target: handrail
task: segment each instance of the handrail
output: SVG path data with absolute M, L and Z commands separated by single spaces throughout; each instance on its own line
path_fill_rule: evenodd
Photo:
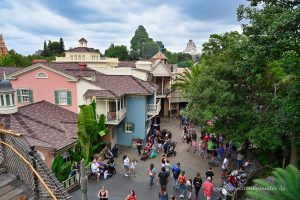
M 0 144 L 1 142 L 2 144 L 7 146 L 12 150 L 27 164 L 31 170 L 37 177 L 41 182 L 49 193 L 51 197 L 55 200 L 57 200 L 57 199 L 50 188 L 47 185 L 42 178 L 34 168 L 20 153 L 13 147 L 5 142 L 1 141 L 0 140 Z
M 0 128 L 1 133 L 3 133 L 15 136 L 19 137 L 22 135 L 18 133 L 16 133 L 12 132 L 14 131 L 8 130 L 7 130 Z

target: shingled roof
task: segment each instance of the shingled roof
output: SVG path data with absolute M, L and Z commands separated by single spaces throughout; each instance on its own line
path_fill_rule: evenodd
M 4 73 L 5 71 L 5 75 L 8 76 L 8 75 L 13 73 L 23 68 L 17 67 L 0 67 L 0 80 L 3 80 L 4 78 Z
M 46 101 L 42 101 L 24 106 L 18 108 L 18 112 L 11 114 L 0 114 L 0 122 L 4 125 L 5 129 L 11 130 L 22 135 L 27 143 L 30 145 L 49 148 L 56 150 L 56 151 L 73 144 L 76 142 L 77 134 L 77 126 L 78 114 L 63 108 L 50 103 Z
M 136 61 L 119 61 L 118 66 L 119 67 L 125 67 L 132 68 L 136 68 L 136 64 L 135 66 Z
M 100 53 L 99 49 L 97 49 L 86 47 L 74 47 L 76 48 L 71 48 L 71 49 L 64 51 L 67 52 L 89 52 L 96 53 Z

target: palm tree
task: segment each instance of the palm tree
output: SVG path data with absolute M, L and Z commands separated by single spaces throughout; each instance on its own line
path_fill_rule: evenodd
M 175 78 L 174 82 L 175 82 L 172 86 L 172 91 L 178 90 L 183 92 L 187 90 L 192 80 L 196 78 L 200 75 L 201 71 L 201 69 L 200 65 L 195 65 L 190 68 L 184 68 L 184 72 L 180 74 Z
M 260 200 L 296 200 L 300 199 L 300 184 L 299 179 L 300 181 L 300 175 L 299 171 L 295 166 L 291 165 L 289 165 L 286 169 L 278 168 L 275 169 L 272 173 L 274 177 L 274 181 L 270 182 L 265 180 L 266 179 L 257 179 L 253 181 L 257 184 L 258 189 L 256 190 L 249 190 L 248 189 L 247 194 L 251 199 Z M 264 188 L 265 189 L 260 189 L 260 188 Z

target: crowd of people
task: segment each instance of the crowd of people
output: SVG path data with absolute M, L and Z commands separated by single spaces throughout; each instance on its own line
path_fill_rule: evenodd
M 172 146 L 172 133 L 168 130 L 163 130 L 155 129 L 148 137 L 144 145 L 144 140 L 139 139 L 136 143 L 138 154 L 142 160 L 150 159 L 157 157 L 160 152 L 162 153 L 161 166 L 156 166 L 151 162 L 147 171 L 149 179 L 149 187 L 150 189 L 155 185 L 155 181 L 159 185 L 158 200 L 174 200 L 177 196 L 182 199 L 186 198 L 191 200 L 193 192 L 195 195 L 195 200 L 199 199 L 199 193 L 201 188 L 203 188 L 203 195 L 207 200 L 212 199 L 214 190 L 218 190 L 223 197 L 227 198 L 234 189 L 237 188 L 240 183 L 242 175 L 251 164 L 250 160 L 245 160 L 246 155 L 245 151 L 238 150 L 232 142 L 224 143 L 224 139 L 221 134 L 218 137 L 214 134 L 210 134 L 204 131 L 203 130 L 197 133 L 193 124 L 185 120 L 182 124 L 182 142 L 186 143 L 186 151 L 199 155 L 199 159 L 203 160 L 208 159 L 210 167 L 202 178 L 200 172 L 196 173 L 194 177 L 187 177 L 185 170 L 183 170 L 180 162 L 171 165 L 170 161 L 168 158 L 170 150 Z M 135 169 L 138 161 L 137 157 L 131 158 L 124 154 L 123 159 L 123 164 L 125 171 L 125 176 L 136 176 Z M 223 182 L 222 187 L 216 188 L 213 182 L 214 176 L 213 167 L 220 167 L 223 172 L 221 178 Z M 99 191 L 98 195 L 99 199 L 108 199 L 108 192 L 103 186 Z M 133 189 L 126 198 L 128 200 L 133 200 L 138 199 Z M 167 188 L 168 184 L 171 180 L 174 191 L 168 193 Z M 172 153 L 176 152 L 175 150 L 176 144 L 173 147 Z

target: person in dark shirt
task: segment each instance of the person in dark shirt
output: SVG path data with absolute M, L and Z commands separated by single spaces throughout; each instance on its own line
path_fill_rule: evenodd
M 203 181 L 202 181 L 200 173 L 197 173 L 193 180 L 193 184 L 195 189 L 196 200 L 198 199 L 198 195 Z
M 214 173 L 212 171 L 212 167 L 209 167 L 209 169 L 206 173 L 206 180 L 207 178 L 207 177 L 211 177 L 211 181 L 213 179 Z
M 165 186 L 166 188 L 167 184 L 168 174 L 166 172 L 165 167 L 162 167 L 161 170 L 162 171 L 158 174 L 160 186 L 162 187 Z

